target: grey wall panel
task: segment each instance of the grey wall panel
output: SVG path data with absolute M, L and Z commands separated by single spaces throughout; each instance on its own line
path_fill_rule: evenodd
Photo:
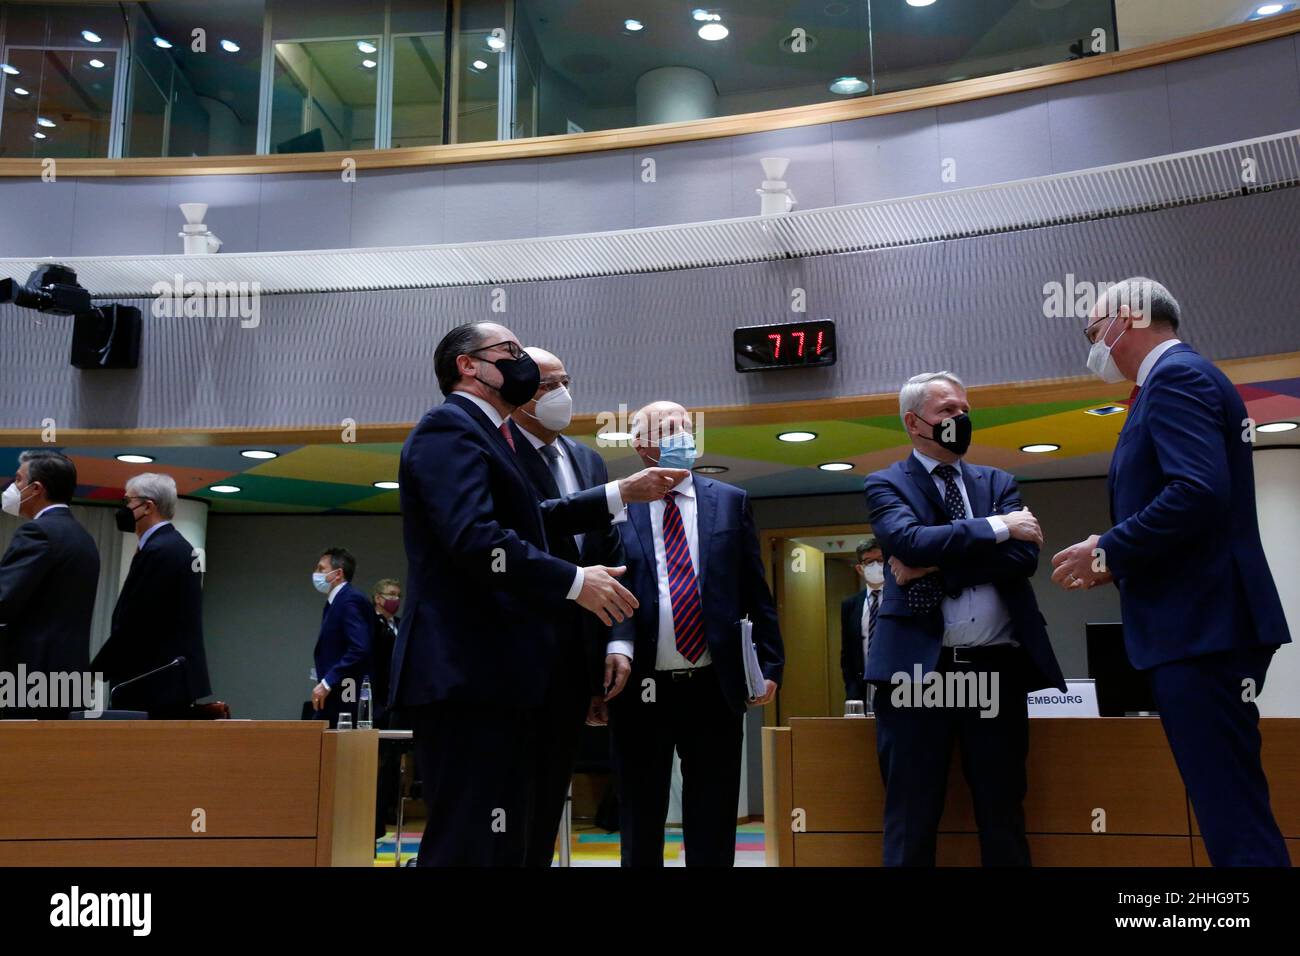
M 831 124 L 823 124 L 737 136 L 731 139 L 732 153 L 733 216 L 757 215 L 760 211 L 760 200 L 755 191 L 765 178 L 759 159 L 766 157 L 784 157 L 792 160 L 784 176 L 797 200 L 797 209 L 821 208 L 837 204 L 836 196 Z
M 653 147 L 637 152 L 634 176 L 635 226 L 642 227 L 730 218 L 737 215 L 733 203 L 731 139 L 723 138 Z M 655 182 L 643 181 L 644 160 L 653 158 Z M 751 206 L 744 214 L 753 214 Z
M 834 174 L 837 204 L 849 204 L 936 192 L 942 189 L 937 114 L 933 108 L 842 122 L 832 124 Z
M 1070 281 L 1112 282 L 1139 272 L 1165 281 L 1185 306 L 1188 339 L 1213 359 L 1300 351 L 1300 270 L 1293 266 L 1300 245 L 1300 188 L 1139 215 L 1038 230 L 865 253 L 714 269 L 507 286 L 501 313 L 489 287 L 339 295 L 269 296 L 261 301 L 259 326 L 242 329 L 238 319 L 147 317 L 141 367 L 135 372 L 82 373 L 67 367 L 69 320 L 0 308 L 0 427 L 30 427 L 49 416 L 69 427 L 193 427 L 414 421 L 434 399 L 431 352 L 444 331 L 465 320 L 498 320 L 563 357 L 581 384 L 574 390 L 578 411 L 595 412 L 669 395 L 691 406 L 725 406 L 889 392 L 916 371 L 946 366 L 976 384 L 1082 375 L 1085 357 L 1081 317 L 1045 317 L 1044 285 Z M 739 375 L 731 367 L 731 329 L 792 319 L 790 292 L 805 289 L 809 317 L 836 320 L 842 360 L 830 369 Z
M 359 170 L 353 192 L 351 231 L 349 245 L 353 247 L 368 247 L 435 244 L 443 242 L 444 204 L 443 187 L 445 168 L 437 166 L 413 169 L 385 170 Z
M 263 251 L 280 250 L 341 248 L 348 246 L 352 203 L 353 183 L 343 181 L 341 168 L 339 173 L 289 174 L 269 174 L 263 176 L 258 224 L 258 248 Z
M 941 160 L 955 160 L 955 181 L 942 183 L 943 188 L 954 189 L 1046 175 L 1052 172 L 1051 145 L 1046 89 L 1038 89 L 939 107 L 937 112 Z
M 120 255 L 155 253 L 177 250 L 165 243 L 169 179 L 148 177 L 135 179 L 89 178 L 78 180 L 71 252 L 74 256 L 103 254 Z
M 1155 155 L 1173 152 L 1165 69 L 1161 66 L 1111 75 L 1048 89 L 1053 172 L 1064 172 L 1138 160 Z
M 1300 70 L 1297 66 L 1294 36 L 1282 38 L 1166 65 L 1174 150 L 1187 150 L 1300 128 Z
M 538 166 L 535 160 L 449 166 L 444 169 L 444 242 L 465 242 L 524 238 L 538 235 Z
M 31 178 L 0 178 L 0 257 L 45 256 L 57 257 L 71 255 L 77 182 L 74 178 L 57 178 L 53 183 Z
M 165 251 L 180 253 L 183 246 L 178 235 L 185 221 L 178 204 L 188 202 L 203 202 L 209 205 L 204 221 L 222 241 L 222 253 L 258 251 L 258 225 L 262 186 L 262 177 L 234 176 L 179 176 L 170 178 L 166 210 Z
M 567 157 L 546 157 L 538 160 L 538 235 L 563 235 L 627 229 L 634 227 L 635 154 L 621 150 Z

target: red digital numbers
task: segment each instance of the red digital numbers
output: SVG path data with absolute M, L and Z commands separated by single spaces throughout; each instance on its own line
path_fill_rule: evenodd
M 791 338 L 797 341 L 793 358 L 801 358 L 805 357 L 806 339 L 809 333 L 805 330 L 798 329 L 789 331 Z M 773 344 L 772 359 L 778 361 L 781 357 L 781 353 L 783 337 L 782 333 L 768 333 L 767 337 Z M 817 329 L 813 355 L 820 356 L 823 350 L 825 334 L 825 329 Z
M 781 335 L 776 333 L 769 333 L 767 337 L 774 342 L 773 359 L 780 359 L 781 339 Z

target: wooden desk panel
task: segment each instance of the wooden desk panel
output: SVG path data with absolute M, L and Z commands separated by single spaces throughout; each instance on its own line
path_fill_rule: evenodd
M 0 841 L 0 866 L 56 866 L 61 867 L 106 866 L 194 867 L 203 866 L 279 866 L 310 867 L 316 865 L 316 839 L 297 839 L 252 838 L 240 839 L 192 839 L 125 839 L 26 841 Z
M 1188 837 L 1051 834 L 1029 834 L 1031 859 L 1036 866 L 1085 866 L 1094 867 L 1139 866 L 1185 867 L 1192 865 L 1192 848 Z M 860 833 L 796 833 L 794 843 L 794 866 L 879 867 L 882 859 L 882 834 Z M 937 840 L 936 862 L 938 866 L 980 867 L 980 854 L 977 834 L 940 833 Z

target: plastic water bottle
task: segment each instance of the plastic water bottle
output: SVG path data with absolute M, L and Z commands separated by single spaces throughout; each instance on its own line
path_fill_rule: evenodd
M 371 685 L 367 675 L 363 681 L 359 696 L 357 718 L 356 725 L 357 729 L 371 729 L 373 725 L 372 694 Z

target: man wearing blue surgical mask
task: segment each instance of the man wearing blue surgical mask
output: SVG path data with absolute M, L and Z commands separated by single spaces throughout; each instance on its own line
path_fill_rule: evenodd
M 626 556 L 625 584 L 640 601 L 637 614 L 614 627 L 608 647 L 607 670 L 620 675 L 608 708 L 612 748 L 619 787 L 621 856 L 623 866 L 662 866 L 674 750 L 681 757 L 683 836 L 686 866 L 732 866 L 734 861 L 745 709 L 772 702 L 782 677 L 784 654 L 774 603 L 766 583 L 757 534 L 745 491 L 699 475 L 690 475 L 661 499 L 628 507 L 628 520 L 619 525 Z M 632 418 L 633 447 L 646 465 L 688 469 L 698 460 L 697 437 L 690 414 L 679 403 L 657 402 L 640 409 Z M 744 668 L 740 621 L 748 617 L 765 687 L 760 697 L 749 699 Z M 620 694 L 626 669 L 630 666 L 631 678 Z

